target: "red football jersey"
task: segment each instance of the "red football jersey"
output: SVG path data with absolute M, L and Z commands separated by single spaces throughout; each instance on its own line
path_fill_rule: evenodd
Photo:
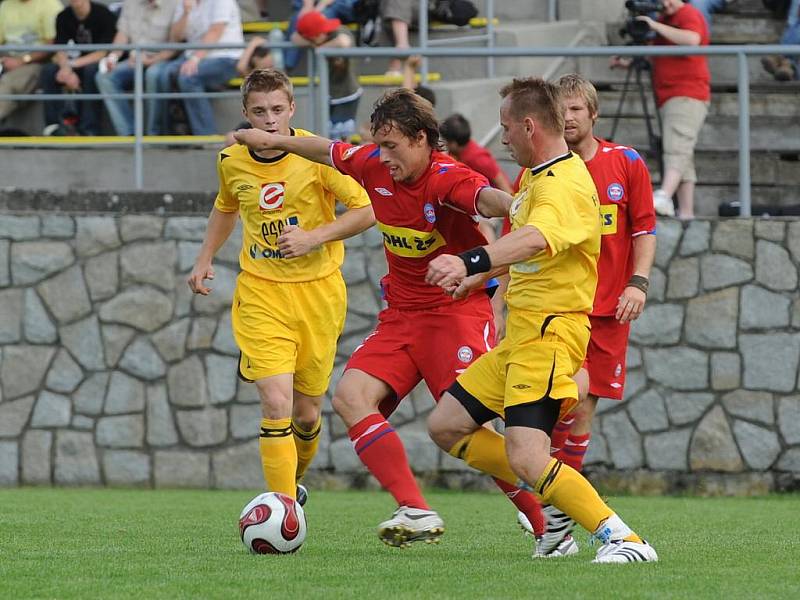
M 615 144 L 596 138 L 600 144 L 594 157 L 585 163 L 597 188 L 602 220 L 601 229 L 601 250 L 598 262 L 598 282 L 592 315 L 606 316 L 615 315 L 618 299 L 633 271 L 633 237 L 656 233 L 656 222 L 649 171 L 640 155 L 631 148 Z
M 439 287 L 426 284 L 425 277 L 430 260 L 443 253 L 455 255 L 477 246 L 485 245 L 487 241 L 477 226 L 477 196 L 480 190 L 489 185 L 487 179 L 441 152 L 433 151 L 428 170 L 412 184 L 395 182 L 384 165 L 380 161 L 378 145 L 355 146 L 342 142 L 336 142 L 331 145 L 331 162 L 339 171 L 352 177 L 364 187 L 371 200 L 378 227 L 382 232 L 389 273 L 382 281 L 385 298 L 390 306 L 398 308 L 419 308 L 446 304 L 453 301 Z

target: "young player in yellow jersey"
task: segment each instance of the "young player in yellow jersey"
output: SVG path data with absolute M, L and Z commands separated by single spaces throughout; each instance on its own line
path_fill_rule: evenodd
M 328 387 L 335 356 L 337 340 L 343 329 L 346 311 L 346 289 L 340 270 L 344 255 L 343 240 L 372 226 L 375 217 L 366 192 L 352 179 L 331 168 L 282 151 L 253 152 L 244 146 L 231 146 L 220 151 L 218 159 L 219 192 L 209 218 L 206 235 L 188 282 L 194 293 L 206 295 L 212 291 L 203 282 L 214 277 L 212 259 L 241 217 L 243 225 L 243 242 L 240 257 L 241 270 L 232 302 L 232 329 L 241 354 L 238 374 L 244 379 L 255 382 L 262 406 L 260 453 L 267 489 L 296 498 L 297 484 L 311 462 L 318 448 L 323 396 Z M 292 84 L 281 71 L 255 70 L 242 83 L 243 114 L 252 127 L 274 133 L 305 137 L 313 134 L 289 126 L 295 110 Z M 348 208 L 340 217 L 335 217 L 335 204 L 337 199 Z
M 546 502 L 559 508 L 603 542 L 594 561 L 601 563 L 657 561 L 657 554 L 604 503 L 589 482 L 575 470 L 550 456 L 550 437 L 555 423 L 577 405 L 578 389 L 572 377 L 583 364 L 590 333 L 589 320 L 597 282 L 597 261 L 600 250 L 600 212 L 595 186 L 581 158 L 570 152 L 564 139 L 564 120 L 557 87 L 540 79 L 516 79 L 500 91 L 503 98 L 500 114 L 504 142 L 517 162 L 527 169 L 510 210 L 512 232 L 491 244 L 474 248 L 457 256 L 443 254 L 429 262 L 427 281 L 459 295 L 486 275 L 508 269 L 511 279 L 506 296 L 508 306 L 507 335 L 499 345 L 470 365 L 444 395 L 428 420 L 431 436 L 446 451 L 469 462 L 476 453 L 496 459 L 490 463 L 483 461 L 476 466 L 505 481 L 517 477 Z M 480 426 L 497 416 L 506 420 L 505 438 Z

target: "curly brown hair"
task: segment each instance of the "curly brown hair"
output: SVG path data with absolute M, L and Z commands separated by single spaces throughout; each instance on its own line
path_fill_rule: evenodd
M 240 87 L 244 107 L 247 108 L 247 101 L 248 97 L 251 92 L 270 92 L 278 90 L 282 90 L 286 92 L 290 103 L 294 100 L 293 93 L 293 85 L 287 75 L 281 71 L 270 69 L 256 69 L 247 75 Z
M 544 127 L 552 133 L 563 135 L 564 131 L 564 116 L 560 101 L 559 87 L 540 78 L 527 77 L 529 78 L 516 78 L 500 90 L 500 97 L 510 99 L 510 113 L 513 118 L 520 120 L 527 116 L 532 116 Z
M 382 128 L 395 128 L 406 137 L 414 139 L 421 130 L 426 133 L 428 145 L 435 150 L 440 148 L 440 136 L 438 123 L 431 103 L 414 92 L 404 88 L 399 88 L 385 93 L 375 102 L 371 118 L 371 132 L 374 136 Z

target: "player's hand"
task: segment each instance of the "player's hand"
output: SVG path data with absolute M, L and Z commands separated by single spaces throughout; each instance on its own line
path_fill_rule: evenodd
M 632 63 L 632 59 L 627 57 L 613 56 L 609 62 L 609 68 L 613 69 L 618 68 L 628 68 Z
M 188 284 L 193 293 L 203 295 L 208 295 L 213 289 L 204 285 L 204 280 L 213 280 L 215 275 L 213 266 L 209 265 L 195 265 L 188 280 Z
M 456 286 L 460 287 L 460 285 L 467 276 L 466 267 L 461 259 L 457 256 L 446 254 L 442 254 L 431 261 L 428 266 L 428 270 L 426 276 L 426 282 L 433 285 L 437 285 L 446 289 Z
M 320 245 L 313 231 L 307 231 L 295 225 L 289 225 L 284 229 L 282 234 L 277 238 L 278 247 L 283 257 L 288 258 L 293 258 L 303 256 L 314 250 Z
M 490 278 L 489 273 L 482 273 L 467 277 L 466 277 L 459 282 L 443 288 L 446 294 L 452 295 L 455 300 L 459 300 L 466 297 L 475 289 L 480 288 L 485 286 L 486 282 Z
M 638 288 L 629 286 L 624 289 L 622 294 L 619 298 L 615 318 L 622 324 L 636 320 L 642 313 L 646 300 L 646 294 Z
M 24 65 L 25 63 L 22 58 L 11 56 L 8 56 L 0 58 L 0 63 L 2 63 L 4 70 L 9 72 L 20 67 Z
M 249 129 L 241 129 L 234 132 L 234 137 L 238 143 L 244 145 L 257 152 L 274 149 L 277 142 L 277 136 L 268 132 L 254 128 Z

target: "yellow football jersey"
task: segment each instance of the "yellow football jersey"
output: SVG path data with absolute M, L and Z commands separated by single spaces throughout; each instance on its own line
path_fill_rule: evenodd
M 548 313 L 591 312 L 597 281 L 597 262 L 600 250 L 600 215 L 596 187 L 582 159 L 577 155 L 570 153 L 525 172 L 519 190 L 510 208 L 512 231 L 529 224 L 536 227 L 547 241 L 548 247 L 527 260 L 511 265 L 510 270 L 511 279 L 506 298 L 510 308 Z
M 350 209 L 368 206 L 370 202 L 365 190 L 353 179 L 328 166 L 316 163 L 296 155 L 287 153 L 272 159 L 260 158 L 242 144 L 223 148 L 218 157 L 219 190 L 214 207 L 223 212 L 239 212 L 243 225 L 243 243 L 240 259 L 241 269 L 269 281 L 298 282 L 317 280 L 329 275 L 341 266 L 344 256 L 343 241 L 330 242 L 301 257 L 286 259 L 279 252 L 277 240 L 287 225 L 296 225 L 308 231 L 335 219 L 335 204 L 337 199 Z M 311 136 L 310 132 L 294 128 L 292 135 Z

